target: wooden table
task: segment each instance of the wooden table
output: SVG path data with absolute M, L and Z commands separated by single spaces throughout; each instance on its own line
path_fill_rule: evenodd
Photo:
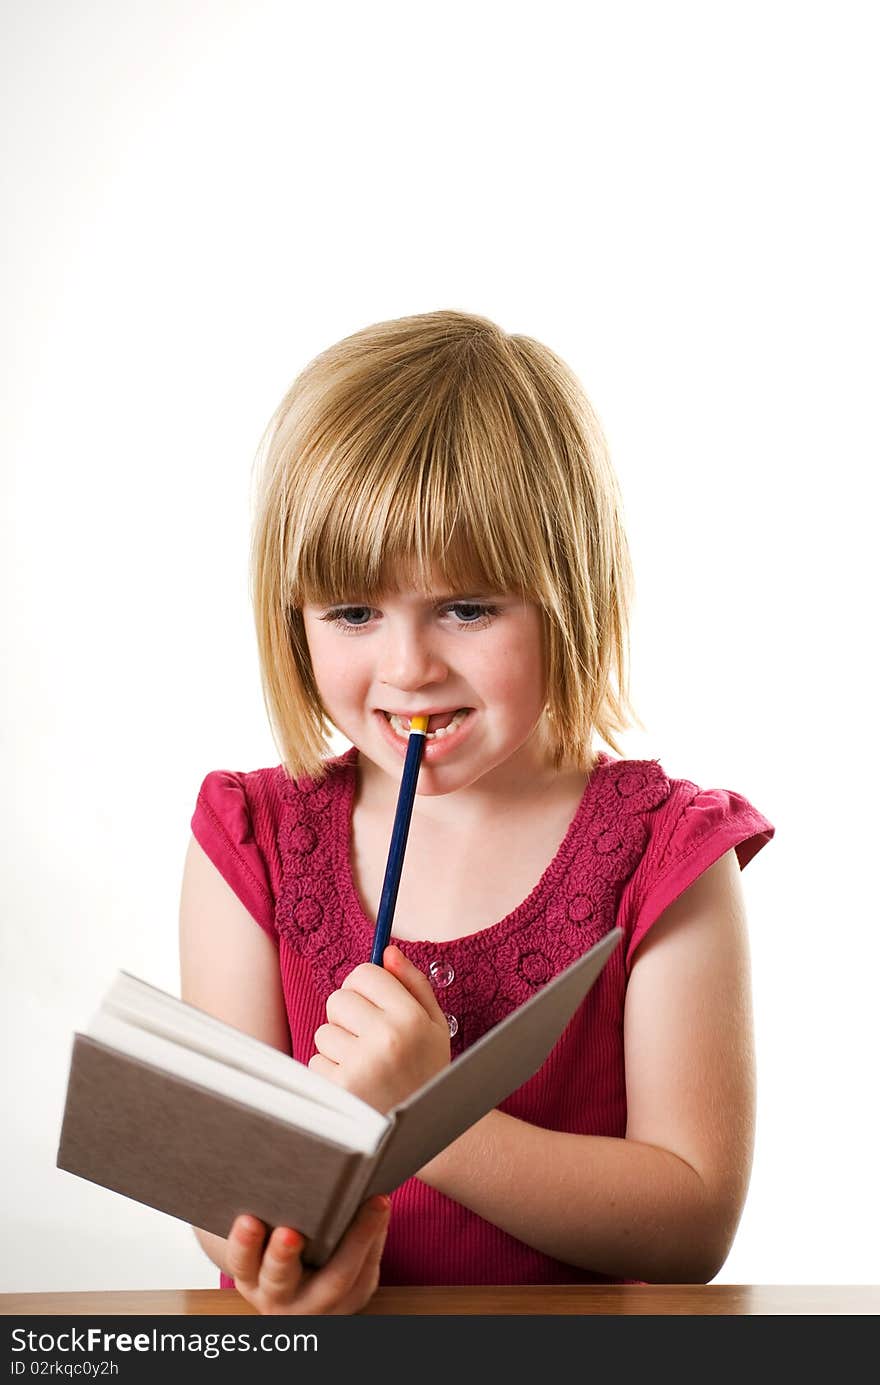
M 745 1285 L 570 1286 L 430 1287 L 380 1288 L 364 1311 L 365 1315 L 873 1315 L 880 1314 L 880 1286 Z M 256 1316 L 244 1299 L 234 1290 L 184 1290 L 20 1293 L 0 1295 L 0 1316 L 167 1315 L 215 1315 Z

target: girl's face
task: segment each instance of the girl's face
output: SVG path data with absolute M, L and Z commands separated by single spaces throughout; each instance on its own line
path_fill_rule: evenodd
M 397 790 L 407 748 L 408 718 L 431 712 L 430 731 L 459 713 L 449 733 L 426 740 L 418 786 L 420 795 L 443 795 L 487 779 L 480 788 L 514 789 L 546 768 L 537 727 L 546 701 L 542 620 L 539 607 L 518 597 L 437 592 L 428 597 L 409 593 L 384 596 L 380 605 L 303 606 L 303 620 L 315 678 L 325 710 L 333 723 L 358 749 L 361 756 L 386 773 Z M 404 719 L 400 735 L 389 721 L 389 712 Z

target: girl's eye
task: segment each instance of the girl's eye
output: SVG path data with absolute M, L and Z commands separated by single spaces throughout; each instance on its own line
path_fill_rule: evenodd
M 321 619 L 342 628 L 347 630 L 359 628 L 367 622 L 358 621 L 353 624 L 349 624 L 347 617 L 354 614 L 366 613 L 369 617 L 370 607 L 351 607 L 327 612 Z
M 484 628 L 499 611 L 498 607 L 486 604 L 458 602 L 449 604 L 444 610 L 465 613 L 461 619 L 456 619 L 455 624 L 460 628 Z M 321 619 L 334 625 L 345 633 L 352 633 L 367 626 L 372 609 L 362 605 L 329 610 Z M 350 619 L 348 618 L 366 616 L 366 619 Z
M 498 608 L 490 605 L 471 603 L 454 603 L 446 609 L 476 613 L 476 618 L 465 619 L 461 622 L 466 625 L 479 625 L 488 624 L 490 619 L 498 613 Z

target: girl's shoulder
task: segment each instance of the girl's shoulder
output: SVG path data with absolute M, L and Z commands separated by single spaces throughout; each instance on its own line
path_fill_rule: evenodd
M 281 815 L 292 806 L 323 807 L 332 796 L 344 790 L 353 772 L 352 750 L 326 760 L 326 773 L 319 779 L 304 777 L 295 780 L 290 777 L 283 764 L 249 771 L 213 770 L 206 775 L 198 791 L 197 812 L 215 822 L 235 840 L 241 840 L 243 835 L 276 825 Z
M 285 838 L 296 832 L 310 832 L 347 786 L 351 769 L 351 751 L 327 760 L 326 773 L 318 782 L 307 778 L 292 780 L 283 765 L 244 771 L 220 769 L 207 773 L 199 788 L 191 823 L 193 836 L 260 925 L 276 940 L 275 907 L 283 879 L 282 851 Z
M 735 790 L 721 787 L 704 787 L 689 779 L 667 776 L 659 760 L 643 761 L 619 760 L 611 763 L 618 794 L 625 802 L 633 799 L 632 785 L 644 779 L 657 798 L 657 810 L 648 814 L 649 832 L 646 844 L 645 865 L 652 877 L 663 877 L 693 856 L 699 856 L 704 848 L 717 849 L 719 855 L 734 847 L 742 869 L 773 836 L 776 828 L 747 797 Z
M 627 963 L 650 927 L 662 913 L 694 880 L 727 852 L 734 849 L 741 871 L 775 835 L 775 825 L 746 797 L 736 790 L 720 787 L 704 787 L 689 779 L 668 776 L 659 760 L 616 760 L 604 755 L 602 768 L 609 778 L 602 796 L 608 826 L 636 834 L 638 864 L 627 884 L 621 904 L 621 920 L 625 927 Z

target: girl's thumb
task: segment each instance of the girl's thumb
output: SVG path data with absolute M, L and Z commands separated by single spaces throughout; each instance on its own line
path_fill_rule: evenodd
M 425 974 L 409 960 L 401 950 L 393 945 L 387 945 L 383 955 L 383 962 L 394 975 L 426 1009 L 439 1009 L 433 987 Z

